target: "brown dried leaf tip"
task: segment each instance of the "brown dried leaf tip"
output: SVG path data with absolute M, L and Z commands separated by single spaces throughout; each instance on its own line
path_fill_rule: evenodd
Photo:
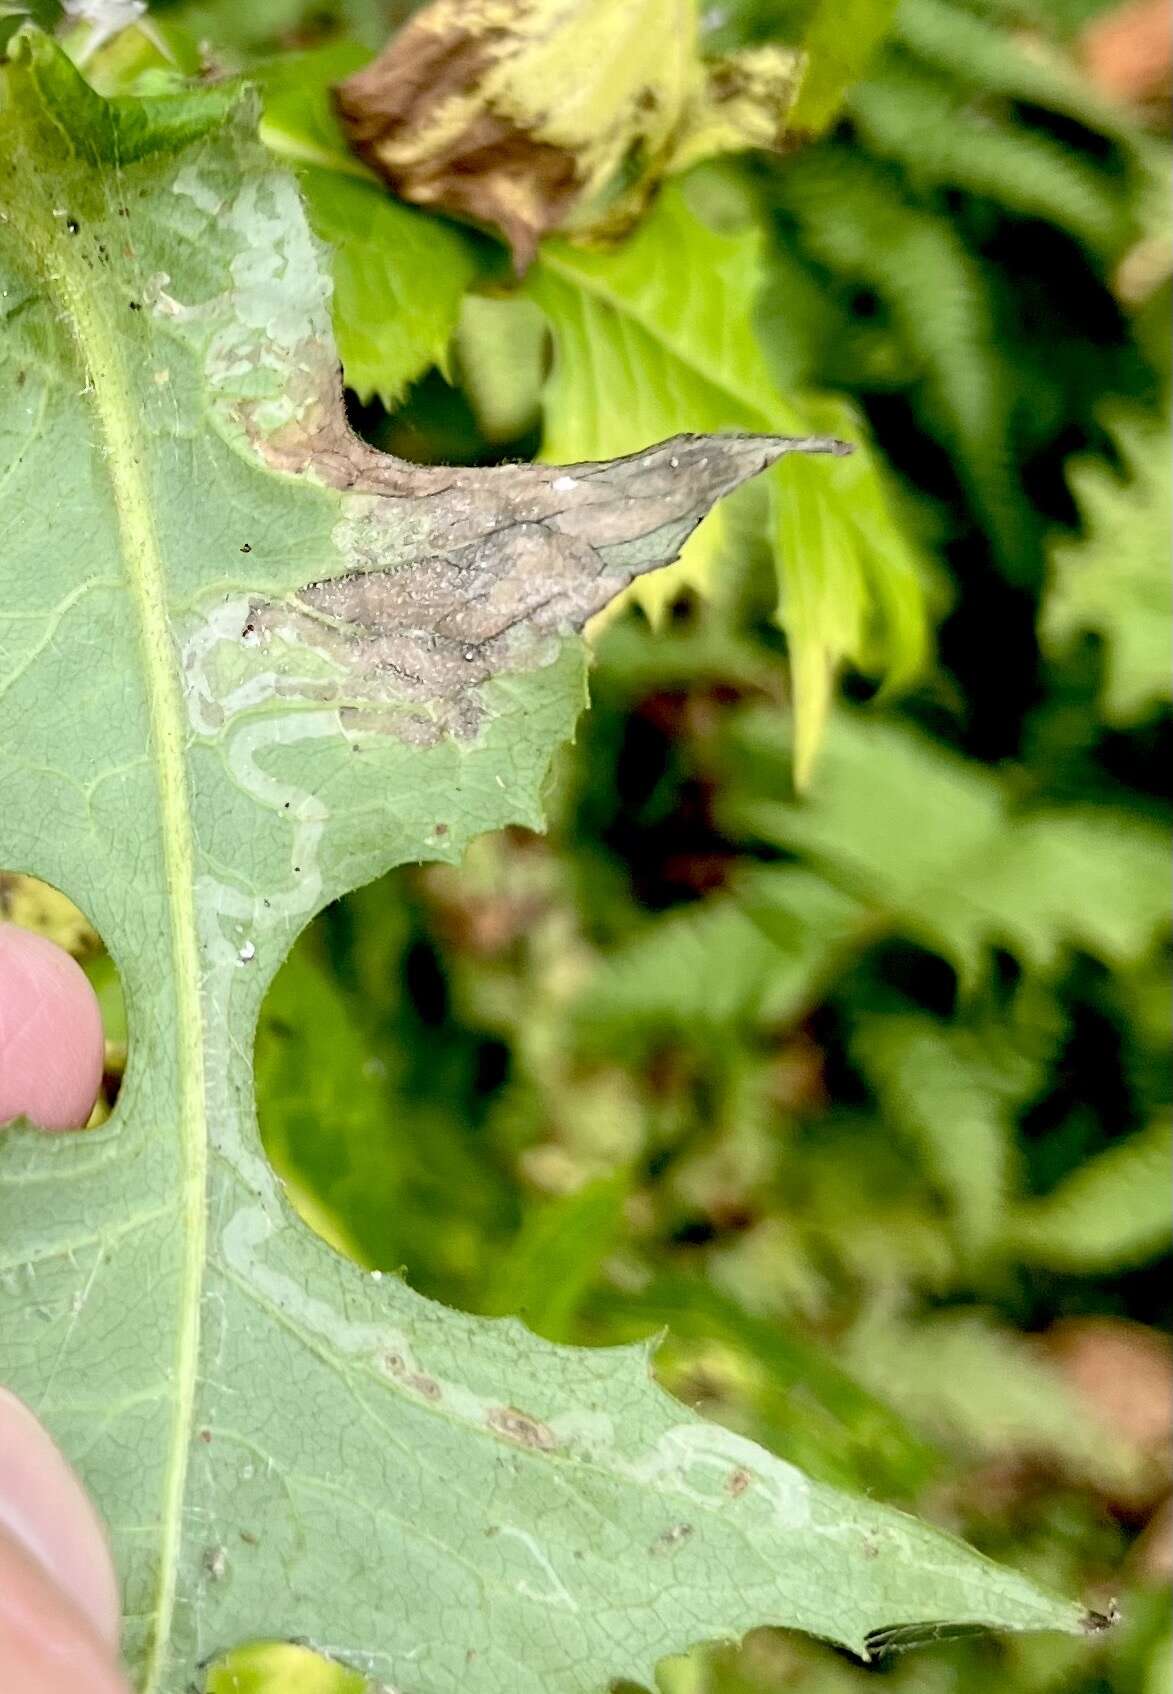
M 579 630 L 637 576 L 670 562 L 715 501 L 789 452 L 844 454 L 851 448 L 834 438 L 749 435 L 680 436 L 620 460 L 560 467 L 521 464 L 479 469 L 416 466 L 379 453 L 326 420 L 319 429 L 266 443 L 269 461 L 344 490 L 354 570 L 307 586 L 289 600 L 251 602 L 242 638 L 251 645 L 288 644 L 315 651 L 331 674 L 345 678 L 346 716 L 418 741 L 475 735 L 484 712 L 482 686 L 496 676 L 526 671 L 551 661 L 562 635 Z M 404 532 L 413 540 L 404 557 Z
M 381 56 L 336 89 L 336 105 L 352 147 L 405 198 L 491 227 L 505 236 L 520 271 L 532 260 L 541 234 L 569 223 L 580 233 L 617 233 L 636 216 L 661 176 L 719 151 L 783 146 L 786 117 L 798 84 L 802 57 L 779 47 L 758 48 L 708 64 L 699 57 L 696 0 L 434 0 L 395 35 Z

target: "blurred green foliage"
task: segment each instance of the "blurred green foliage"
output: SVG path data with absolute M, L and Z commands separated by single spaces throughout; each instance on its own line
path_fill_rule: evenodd
M 1070 40 L 1097 0 L 903 0 L 836 124 L 790 158 L 703 169 L 663 199 L 627 247 L 601 254 L 550 243 L 520 294 L 490 241 L 398 204 L 340 152 L 324 91 L 408 9 L 365 0 L 177 0 L 151 9 L 171 57 L 199 38 L 213 63 L 262 63 L 268 138 L 302 167 L 313 219 L 336 253 L 336 322 L 356 420 L 381 446 L 431 459 L 616 453 L 677 429 L 864 419 L 879 474 L 784 466 L 770 512 L 752 490 L 706 533 L 705 553 L 598 634 L 592 711 L 550 785 L 550 835 L 484 839 L 461 866 L 396 875 L 323 914 L 273 986 L 256 1046 L 262 1129 L 298 1206 L 341 1249 L 470 1311 L 519 1313 L 550 1338 L 596 1344 L 664 1331 L 657 1370 L 670 1390 L 826 1479 L 908 1503 L 1060 1587 L 1122 1606 L 1124 1622 L 1100 1643 L 941 1641 L 863 1668 L 817 1645 L 770 1633 L 663 1667 L 663 1694 L 850 1694 L 876 1676 L 908 1694 L 1168 1694 L 1169 1623 L 1157 1516 L 1167 1496 L 1169 1161 L 1167 832 L 1170 770 L 1167 141 L 1096 95 L 1076 72 Z M 849 669 L 807 793 L 795 794 L 793 685 L 776 617 L 788 556 L 818 547 L 823 639 Z M 878 582 L 897 673 L 916 668 L 915 615 L 891 583 L 919 571 L 938 622 L 936 662 L 901 699 L 871 700 L 876 634 L 859 585 Z M 832 9 L 782 0 L 734 0 L 705 17 L 714 52 L 774 37 L 817 45 Z M 319 1690 L 317 1666 L 239 1662 L 223 1688 Z M 826 89 L 810 86 L 810 128 L 830 116 Z

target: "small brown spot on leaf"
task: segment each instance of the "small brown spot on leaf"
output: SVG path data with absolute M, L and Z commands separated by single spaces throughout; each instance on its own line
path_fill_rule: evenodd
M 737 1467 L 730 1472 L 725 1485 L 726 1491 L 733 1499 L 743 1495 L 749 1487 L 751 1480 L 750 1473 L 742 1467 Z
M 693 1535 L 693 1525 L 686 1523 L 678 1523 L 668 1527 L 657 1536 L 651 1545 L 650 1552 L 654 1555 L 663 1555 L 673 1552 Z
M 380 1363 L 383 1369 L 410 1390 L 432 1402 L 438 1402 L 442 1397 L 443 1392 L 440 1384 L 428 1374 L 412 1370 L 408 1363 L 399 1352 L 387 1351 L 380 1356 Z
M 550 1451 L 556 1448 L 557 1440 L 553 1432 L 546 1424 L 524 1412 L 512 1407 L 496 1407 L 488 1412 L 485 1420 L 489 1428 L 522 1446 L 535 1450 Z

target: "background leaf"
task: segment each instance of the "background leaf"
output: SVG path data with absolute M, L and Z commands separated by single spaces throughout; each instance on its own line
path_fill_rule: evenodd
M 895 9 L 894 0 L 852 0 L 847 8 L 818 0 L 809 10 L 802 46 L 809 64 L 792 114 L 792 124 L 800 131 L 822 131 L 834 117 L 848 89 L 857 80 L 875 48 L 887 32 Z
M 331 86 L 365 62 L 367 53 L 347 40 L 309 52 L 269 60 L 260 70 L 265 109 L 260 132 L 272 150 L 299 165 L 299 182 L 314 232 L 330 247 L 333 287 L 331 305 L 334 334 L 347 384 L 364 404 L 376 397 L 388 408 L 401 400 L 409 385 L 435 364 L 444 364 L 464 295 L 479 268 L 470 242 L 454 227 L 444 226 L 391 198 L 349 152 L 332 104 Z
M 1084 633 L 1098 635 L 1104 644 L 1103 712 L 1110 724 L 1128 724 L 1173 695 L 1168 658 L 1173 621 L 1173 606 L 1165 547 L 1173 520 L 1173 481 L 1165 448 L 1169 431 L 1158 420 L 1124 413 L 1113 416 L 1114 436 L 1121 463 L 1117 474 L 1097 460 L 1074 461 L 1070 474 L 1072 488 L 1081 509 L 1085 535 L 1052 549 L 1050 582 L 1042 607 L 1041 638 L 1052 652 Z
M 1098 1268 L 1143 1263 L 1169 1243 L 1169 1219 L 1163 1201 L 1163 1177 L 1173 1145 L 1173 1126 L 1165 1119 L 1124 1140 L 1079 1168 L 1049 1195 L 1021 1207 L 1009 1222 L 1013 1246 L 1029 1262 L 1089 1273 Z
M 786 742 L 776 717 L 747 713 L 737 739 L 748 780 L 728 820 L 739 832 L 774 841 L 819 863 L 840 888 L 887 912 L 889 923 L 949 957 L 965 980 L 974 981 L 991 946 L 1007 946 L 1039 970 L 1049 968 L 1072 941 L 1107 961 L 1123 961 L 1144 953 L 1165 927 L 1166 903 L 1160 869 L 1165 848 L 1160 832 L 1106 811 L 1017 810 L 996 777 L 966 765 L 906 731 L 845 714 L 828 739 L 823 769 L 807 801 L 777 799 L 786 767 Z
M 857 436 L 850 414 L 832 402 L 784 399 L 775 389 L 752 329 L 761 283 L 761 237 L 750 228 L 728 233 L 709 228 L 690 210 L 682 190 L 666 190 L 638 233 L 613 254 L 598 254 L 566 246 L 546 248 L 526 287 L 552 321 L 556 357 L 544 397 L 543 457 L 554 459 L 595 451 L 626 452 L 662 433 L 666 417 L 687 418 L 698 428 L 784 426 Z M 915 672 L 924 652 L 916 568 L 887 510 L 865 451 L 858 449 L 830 488 L 812 483 L 798 467 L 772 479 L 770 516 L 764 522 L 778 570 L 780 616 L 790 636 L 797 711 L 796 766 L 802 781 L 808 775 L 829 705 L 831 680 L 841 660 L 889 667 L 894 681 Z M 641 593 L 641 603 L 656 615 L 684 585 L 708 591 L 730 520 L 718 514 L 691 543 L 675 572 Z

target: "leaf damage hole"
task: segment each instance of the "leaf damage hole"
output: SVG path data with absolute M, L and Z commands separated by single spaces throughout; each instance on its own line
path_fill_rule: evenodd
M 495 1125 L 513 1079 L 511 1052 L 496 1030 L 481 1026 L 455 994 L 447 923 L 456 913 L 437 907 L 428 870 L 400 870 L 327 907 L 301 934 L 267 990 L 259 1013 L 254 1058 L 259 1126 L 264 1147 L 291 1204 L 310 1228 L 378 1280 L 401 1272 L 418 1292 L 473 1312 L 498 1250 L 503 1258 L 518 1232 L 518 1201 Z M 442 1385 L 393 1346 L 371 1355 L 373 1367 L 423 1401 L 442 1398 Z M 440 805 L 431 816 L 430 833 L 437 855 L 449 857 L 462 825 Z M 248 932 L 256 956 L 239 967 L 242 975 L 272 956 L 263 921 Z M 295 848 L 296 820 L 290 822 L 288 875 L 312 870 Z
M 97 1127 L 108 1119 L 117 1099 L 127 1061 L 127 1020 L 124 993 L 117 969 L 91 919 L 60 889 L 27 873 L 0 870 L 0 1125 L 22 1120 L 47 1131 Z

